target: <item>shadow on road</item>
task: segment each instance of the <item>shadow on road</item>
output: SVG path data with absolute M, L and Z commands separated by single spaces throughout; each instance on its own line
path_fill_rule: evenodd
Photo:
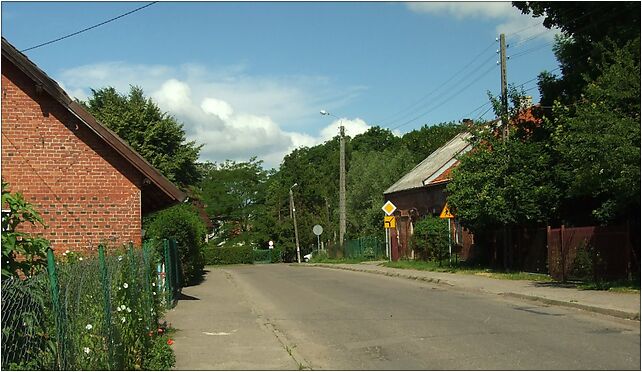
M 179 293 L 176 298 L 176 300 L 180 300 L 178 301 L 185 300 L 200 300 L 199 298 L 184 294 L 185 293 Z

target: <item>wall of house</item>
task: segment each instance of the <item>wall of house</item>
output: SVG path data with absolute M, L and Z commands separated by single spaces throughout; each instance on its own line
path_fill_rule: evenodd
M 22 230 L 39 233 L 51 241 L 52 247 L 57 252 L 68 250 L 79 251 L 89 254 L 96 251 L 98 243 L 105 243 L 114 248 L 131 241 L 138 246 L 141 242 L 141 197 L 142 175 L 107 145 L 93 132 L 44 91 L 37 92 L 35 83 L 3 57 L 2 59 L 2 178 L 9 183 L 12 192 L 19 191 L 39 211 L 47 225 L 45 229 L 22 226 Z

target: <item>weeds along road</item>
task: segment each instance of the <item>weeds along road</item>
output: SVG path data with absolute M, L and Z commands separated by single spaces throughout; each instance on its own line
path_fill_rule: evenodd
M 211 369 L 331 369 L 346 370 L 521 369 L 533 370 L 586 369 L 640 370 L 640 323 L 591 314 L 577 310 L 536 304 L 487 295 L 461 292 L 434 284 L 347 271 L 280 264 L 211 268 L 206 281 L 200 286 L 186 288 L 183 292 L 197 291 L 201 301 L 183 301 L 168 315 L 181 330 L 177 333 L 177 368 L 196 366 L 182 362 L 189 351 L 190 335 L 200 333 L 185 321 L 190 315 L 190 306 L 206 307 L 209 301 L 212 309 L 228 306 L 244 306 L 245 310 L 223 312 L 195 323 L 212 329 L 224 324 L 235 324 L 237 328 L 252 327 L 253 336 L 243 337 L 243 331 L 228 335 L 225 341 L 217 339 L 211 350 L 212 362 L 201 366 Z M 235 364 L 229 360 L 230 355 L 246 359 Z M 202 350 L 208 350 L 204 342 L 196 341 Z M 217 364 L 216 353 L 222 358 Z M 189 360 L 198 357 L 192 353 Z

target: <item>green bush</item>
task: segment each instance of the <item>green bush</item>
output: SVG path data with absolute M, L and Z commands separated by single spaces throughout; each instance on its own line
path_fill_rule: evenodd
M 276 263 L 283 262 L 282 253 L 283 252 L 281 248 L 276 247 L 276 248 L 271 249 L 271 261 L 272 263 Z
M 204 250 L 205 262 L 208 265 L 246 264 L 252 264 L 254 259 L 253 250 L 250 245 L 234 247 L 219 247 L 214 244 L 208 244 Z
M 204 263 L 202 252 L 206 230 L 205 225 L 192 205 L 182 204 L 161 211 L 156 213 L 146 221 L 146 238 L 159 239 L 163 239 L 176 238 L 183 275 L 183 285 L 193 284 L 202 278 Z
M 422 260 L 440 260 L 445 257 L 448 250 L 448 224 L 446 220 L 433 216 L 428 216 L 414 224 L 414 231 L 410 241 L 410 246 Z
M 175 365 L 175 355 L 169 343 L 170 338 L 167 334 L 157 337 L 152 340 L 145 359 L 143 362 L 143 369 L 146 370 L 160 371 L 169 370 Z

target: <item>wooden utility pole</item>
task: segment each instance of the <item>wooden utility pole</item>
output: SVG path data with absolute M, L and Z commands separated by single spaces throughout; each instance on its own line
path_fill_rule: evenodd
M 340 127 L 340 164 L 339 187 L 340 187 L 339 194 L 340 192 L 339 209 L 340 209 L 339 214 L 340 223 L 339 228 L 339 239 L 340 247 L 343 248 L 346 229 L 346 183 L 345 166 L 345 136 L 344 127 L 342 124 Z
M 501 74 L 501 93 L 502 115 L 503 132 L 502 136 L 504 141 L 508 138 L 508 104 L 507 89 L 506 66 L 506 49 L 505 34 L 501 33 L 500 36 L 500 52 Z

